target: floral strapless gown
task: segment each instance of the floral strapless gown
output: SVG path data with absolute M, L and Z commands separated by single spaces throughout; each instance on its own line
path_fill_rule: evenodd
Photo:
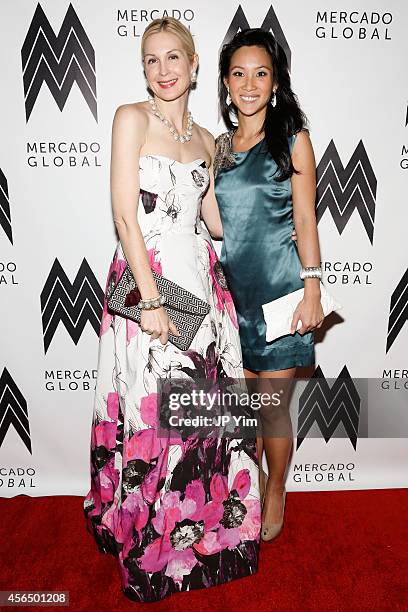
M 101 552 L 114 554 L 118 560 L 123 592 L 130 599 L 140 602 L 157 601 L 175 592 L 210 587 L 257 572 L 261 513 L 255 439 L 201 438 L 195 435 L 182 440 L 166 439 L 157 435 L 156 407 L 158 378 L 216 379 L 223 377 L 243 378 L 242 360 L 235 309 L 209 235 L 200 222 L 201 199 L 209 184 L 209 173 L 204 160 L 181 163 L 158 154 L 140 157 L 140 192 L 138 218 L 153 269 L 205 300 L 211 307 L 189 349 L 182 352 L 170 343 L 163 345 L 142 331 L 136 323 L 107 311 L 106 291 L 110 283 L 116 282 L 127 264 L 119 241 L 108 273 L 99 342 L 98 369 L 91 433 L 91 488 L 83 503 L 87 528 L 94 536 Z

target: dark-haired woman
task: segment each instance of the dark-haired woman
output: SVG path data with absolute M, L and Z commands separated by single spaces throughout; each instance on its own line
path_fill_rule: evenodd
M 291 88 L 289 72 L 285 55 L 272 34 L 261 29 L 252 29 L 238 33 L 231 42 L 223 47 L 220 58 L 219 91 L 222 114 L 228 130 L 217 139 L 215 166 L 215 192 L 220 211 L 223 228 L 223 242 L 221 260 L 237 311 L 245 376 L 260 385 L 273 378 L 285 379 L 289 387 L 297 366 L 311 366 L 314 362 L 314 346 L 313 329 L 320 327 L 324 317 L 320 299 L 319 271 L 311 271 L 321 265 L 315 214 L 315 161 L 304 115 Z M 261 469 L 264 449 L 268 466 L 268 478 L 260 468 L 260 485 L 264 496 L 261 535 L 264 541 L 274 539 L 282 527 L 286 492 L 284 482 L 292 444 L 291 427 L 289 436 L 275 427 L 281 418 L 262 411 L 263 437 L 258 438 L 258 458 Z M 270 342 L 266 342 L 266 328 L 262 305 L 304 287 L 304 296 L 296 308 L 292 323 L 292 333 Z M 291 238 L 294 225 L 297 233 L 297 245 Z M 287 411 L 282 422 L 291 420 Z

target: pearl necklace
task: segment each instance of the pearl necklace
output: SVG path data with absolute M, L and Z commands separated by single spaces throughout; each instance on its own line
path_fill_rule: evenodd
M 173 136 L 174 140 L 179 142 L 182 144 L 191 140 L 192 135 L 193 119 L 192 115 L 190 111 L 188 111 L 187 116 L 187 128 L 185 134 L 179 134 L 175 127 L 172 124 L 161 112 L 158 108 L 153 98 L 149 97 L 149 101 L 151 105 L 154 115 L 158 117 L 162 122 L 169 130 Z

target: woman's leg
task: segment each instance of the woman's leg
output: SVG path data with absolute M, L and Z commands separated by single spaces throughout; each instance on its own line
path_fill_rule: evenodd
M 280 407 L 267 406 L 261 410 L 261 417 L 263 433 L 263 445 L 266 455 L 268 467 L 268 479 L 266 485 L 262 516 L 262 520 L 265 525 L 275 524 L 281 522 L 283 510 L 283 495 L 285 487 L 285 476 L 293 444 L 293 437 L 289 409 L 289 400 L 296 368 L 269 372 L 259 372 L 258 382 L 263 391 L 270 394 L 282 392 L 281 397 L 281 403 Z

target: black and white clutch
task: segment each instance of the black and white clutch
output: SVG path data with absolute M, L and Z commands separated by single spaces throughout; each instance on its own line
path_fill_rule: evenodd
M 202 322 L 210 310 L 210 305 L 193 294 L 172 281 L 160 275 L 152 270 L 152 274 L 155 280 L 159 293 L 165 296 L 166 300 L 164 306 L 170 318 L 180 333 L 180 337 L 169 332 L 168 337 L 169 341 L 181 350 L 188 350 Z M 141 310 L 137 305 L 141 298 L 132 272 L 128 264 L 117 283 L 112 283 L 108 286 L 107 297 L 107 306 L 112 312 L 140 323 L 141 317 Z

